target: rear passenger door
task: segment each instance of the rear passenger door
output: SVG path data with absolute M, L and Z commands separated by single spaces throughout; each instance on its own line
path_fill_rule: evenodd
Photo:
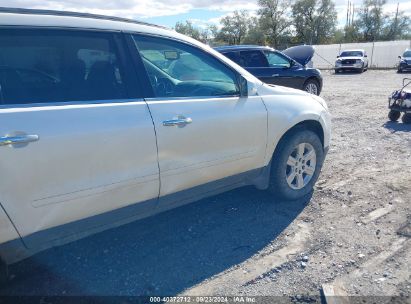
M 268 62 L 262 51 L 258 50 L 248 50 L 239 52 L 239 64 L 251 73 L 262 81 L 267 83 L 276 84 L 273 80 L 272 72 L 270 71 L 268 66 Z
M 99 227 L 103 224 L 126 219 L 147 208 L 146 202 L 157 199 L 159 188 L 159 175 L 155 134 L 149 111 L 127 59 L 122 36 L 118 33 L 72 30 L 24 29 L 0 29 L 0 204 L 4 207 L 28 247 L 40 246 L 44 242 Z M 73 225 L 55 229 L 50 228 L 69 223 Z M 105 213 L 104 217 L 93 217 Z
M 257 77 L 262 81 L 266 83 L 290 87 L 298 87 L 297 83 L 298 83 L 292 70 L 290 62 L 284 57 L 278 54 L 277 52 L 261 50 L 248 50 L 240 52 L 240 64 L 244 67 L 251 73 Z

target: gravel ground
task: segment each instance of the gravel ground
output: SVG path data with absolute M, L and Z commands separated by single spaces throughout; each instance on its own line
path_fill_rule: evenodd
M 291 203 L 276 201 L 266 193 L 250 187 L 235 190 L 77 241 L 67 245 L 45 251 L 10 267 L 10 283 L 0 288 L 0 295 L 271 295 L 288 295 L 297 301 L 308 302 L 320 294 L 321 286 L 326 283 L 342 286 L 349 295 L 386 296 L 411 295 L 411 125 L 387 122 L 387 95 L 399 87 L 403 76 L 391 71 L 368 71 L 363 74 L 336 74 L 324 72 L 324 87 L 322 95 L 326 100 L 333 115 L 333 141 L 322 172 L 311 200 Z

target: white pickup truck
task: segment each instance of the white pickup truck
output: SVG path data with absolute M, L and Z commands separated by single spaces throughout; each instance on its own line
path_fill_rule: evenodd
M 296 200 L 310 193 L 319 175 L 330 141 L 330 116 L 323 98 L 298 90 L 264 84 L 242 68 L 209 47 L 168 29 L 124 19 L 94 15 L 33 10 L 1 9 L 0 16 L 0 255 L 5 263 L 13 263 L 41 250 L 64 243 L 220 192 L 246 185 L 254 185 L 286 200 Z M 183 55 L 188 65 L 179 60 Z

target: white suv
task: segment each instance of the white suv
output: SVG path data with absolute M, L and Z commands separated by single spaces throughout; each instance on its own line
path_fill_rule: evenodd
M 0 253 L 4 262 L 13 263 L 35 252 L 211 195 L 245 185 L 254 185 L 260 189 L 269 189 L 275 195 L 291 201 L 311 193 L 320 172 L 330 141 L 330 115 L 322 98 L 297 90 L 264 84 L 242 68 L 209 47 L 168 29 L 124 19 L 83 14 L 12 9 L 4 10 L 0 14 Z
M 357 49 L 353 50 L 346 50 L 341 52 L 337 59 L 335 63 L 335 73 L 346 71 L 356 71 L 362 73 L 368 69 L 368 60 L 367 55 L 365 51 L 361 49 Z

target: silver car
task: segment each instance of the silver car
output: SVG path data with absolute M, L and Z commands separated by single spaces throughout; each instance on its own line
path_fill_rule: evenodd
M 165 28 L 120 18 L 62 12 L 4 9 L 0 14 L 0 104 L 0 256 L 5 263 L 13 263 L 41 250 L 58 245 L 171 208 L 244 185 L 254 185 L 284 199 L 296 200 L 310 193 L 319 175 L 330 141 L 330 115 L 323 99 L 299 90 L 264 84 L 242 68 L 204 44 Z

